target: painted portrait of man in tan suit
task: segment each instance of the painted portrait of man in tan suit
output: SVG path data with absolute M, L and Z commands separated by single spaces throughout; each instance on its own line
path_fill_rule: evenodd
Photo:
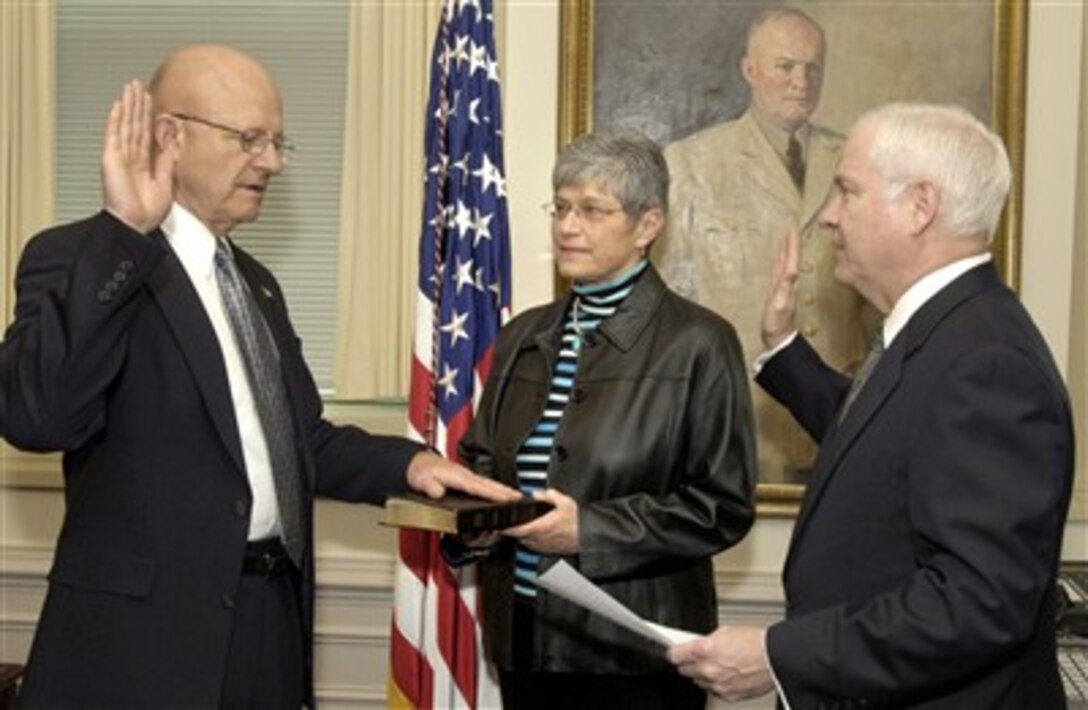
M 863 359 L 873 318 L 855 291 L 837 283 L 833 277 L 834 249 L 827 234 L 816 224 L 816 215 L 828 193 L 843 144 L 842 135 L 808 121 L 820 102 L 826 45 L 823 30 L 809 16 L 794 8 L 774 7 L 759 14 L 748 28 L 746 51 L 741 61 L 742 76 L 752 92 L 748 108 L 739 118 L 707 128 L 667 146 L 666 153 L 671 175 L 669 225 L 653 256 L 667 282 L 680 293 L 722 314 L 736 326 L 749 361 L 761 352 L 760 317 L 779 240 L 790 227 L 799 230 L 802 248 L 797 315 L 798 328 L 834 368 L 849 369 Z M 802 482 L 815 454 L 815 445 L 781 406 L 753 386 L 762 482 Z

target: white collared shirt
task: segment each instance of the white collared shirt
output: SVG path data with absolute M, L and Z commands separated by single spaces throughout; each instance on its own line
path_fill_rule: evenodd
M 281 534 L 274 482 L 266 440 L 262 429 L 242 356 L 224 306 L 215 274 L 214 257 L 217 239 L 198 218 L 175 202 L 162 227 L 170 246 L 177 256 L 197 293 L 214 330 L 223 356 L 249 483 L 253 499 L 249 525 L 248 540 L 259 540 Z
M 957 278 L 968 271 L 991 260 L 992 256 L 987 252 L 955 261 L 925 275 L 908 288 L 896 302 L 883 324 L 883 335 L 885 349 L 889 348 L 893 340 L 902 330 L 915 313 L 940 291 Z

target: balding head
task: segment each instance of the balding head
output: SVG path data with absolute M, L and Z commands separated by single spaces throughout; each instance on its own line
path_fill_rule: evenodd
M 263 102 L 271 100 L 280 106 L 280 96 L 274 80 L 258 61 L 249 55 L 226 45 L 205 44 L 191 46 L 178 50 L 166 58 L 156 70 L 148 87 L 154 101 L 156 112 L 200 113 L 206 109 L 210 110 L 232 101 L 258 100 Z
M 156 115 L 155 134 L 157 146 L 175 145 L 178 156 L 174 173 L 175 200 L 202 221 L 216 235 L 228 234 L 239 223 L 253 221 L 258 217 L 269 180 L 283 168 L 284 155 L 277 146 L 282 144 L 283 123 L 281 95 L 272 77 L 253 57 L 227 46 L 208 44 L 183 48 L 170 55 L 155 72 L 149 87 Z M 265 139 L 257 144 L 249 137 L 254 135 Z
M 825 48 L 824 32 L 808 15 L 794 8 L 782 6 L 765 10 L 751 24 L 748 31 L 746 52 L 741 64 L 742 73 L 752 92 L 752 103 L 763 116 L 787 132 L 793 132 L 807 121 L 818 105 L 822 88 Z

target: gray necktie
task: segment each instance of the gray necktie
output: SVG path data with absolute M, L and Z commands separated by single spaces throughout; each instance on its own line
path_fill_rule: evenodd
M 791 134 L 786 155 L 787 167 L 791 177 L 798 190 L 802 190 L 804 186 L 805 176 L 805 167 L 802 149 L 800 143 L 795 134 Z
M 884 352 L 883 333 L 879 328 L 872 338 L 871 346 L 866 358 L 856 374 L 852 382 L 840 411 L 839 422 L 841 423 L 874 369 Z
M 285 547 L 293 562 L 300 567 L 304 545 L 301 482 L 296 440 L 276 345 L 252 294 L 238 272 L 232 255 L 224 240 L 219 239 L 215 255 L 216 277 L 227 314 L 242 354 L 250 386 L 252 390 L 261 427 L 266 439 L 275 486 Z

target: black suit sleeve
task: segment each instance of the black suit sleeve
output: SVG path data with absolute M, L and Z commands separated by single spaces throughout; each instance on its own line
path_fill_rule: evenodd
M 770 395 L 788 409 L 796 420 L 816 442 L 820 442 L 834 421 L 842 400 L 849 388 L 851 380 L 826 365 L 805 339 L 798 335 L 792 343 L 766 361 L 755 381 Z
M 124 363 L 127 330 L 133 316 L 147 300 L 142 284 L 167 252 L 159 236 L 147 237 L 135 232 L 105 211 L 84 221 L 47 230 L 30 241 L 21 257 L 16 278 L 16 302 L 14 320 L 5 334 L 2 368 L 3 398 L 2 435 L 14 445 L 30 450 L 71 450 L 80 446 L 105 425 L 105 393 Z

